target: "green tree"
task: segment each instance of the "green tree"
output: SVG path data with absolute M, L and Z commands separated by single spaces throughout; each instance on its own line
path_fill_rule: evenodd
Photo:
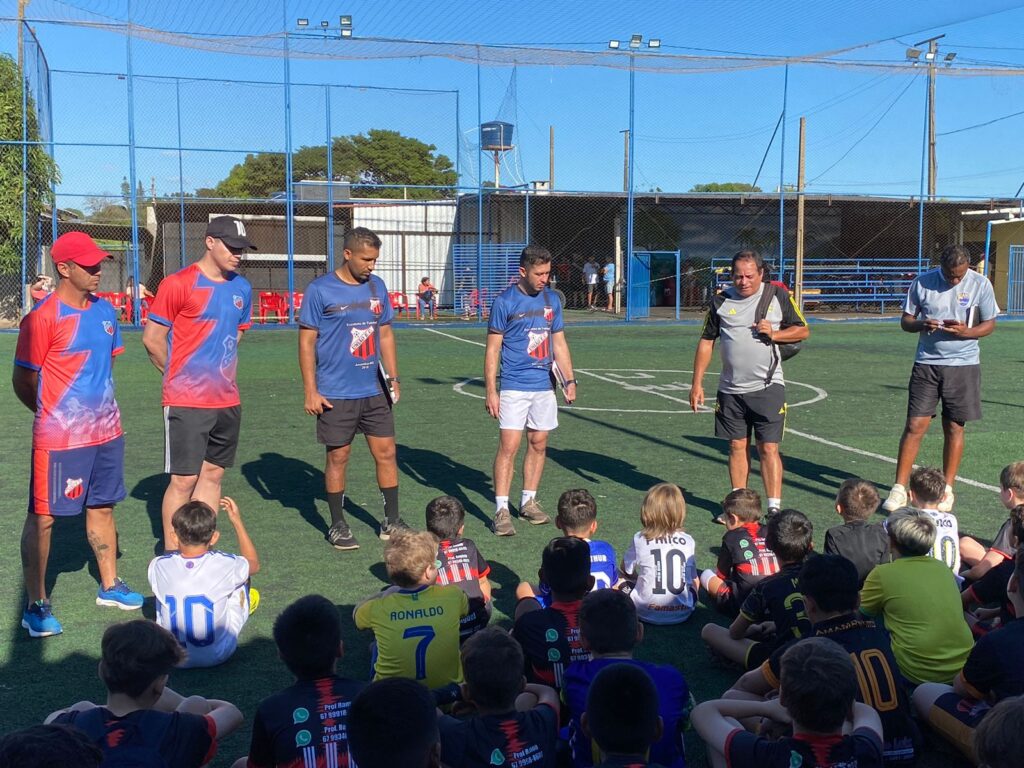
M 729 182 L 725 183 L 717 183 L 697 184 L 688 191 L 691 193 L 757 193 L 762 192 L 761 188 L 750 184 L 739 182 Z
M 27 174 L 23 164 L 22 147 L 15 144 L 0 145 L 0 272 L 10 274 L 20 272 L 22 239 L 26 234 L 22 226 L 22 196 L 27 184 L 27 220 L 29 232 L 34 232 L 37 220 L 47 206 L 53 203 L 51 185 L 59 179 L 59 170 L 43 146 L 29 146 L 27 154 Z M 0 140 L 17 141 L 22 140 L 22 79 L 16 63 L 9 55 L 0 55 Z M 40 141 L 40 135 L 33 100 L 28 98 L 27 137 L 29 141 Z

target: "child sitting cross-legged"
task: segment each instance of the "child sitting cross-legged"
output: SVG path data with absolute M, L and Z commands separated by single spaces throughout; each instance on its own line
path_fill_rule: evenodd
M 662 738 L 664 724 L 658 713 L 658 694 L 654 681 L 641 667 L 624 663 L 616 663 L 603 669 L 595 676 L 587 696 L 585 712 L 581 715 L 581 730 L 594 743 L 597 757 L 597 768 L 661 768 L 647 759 L 652 747 Z

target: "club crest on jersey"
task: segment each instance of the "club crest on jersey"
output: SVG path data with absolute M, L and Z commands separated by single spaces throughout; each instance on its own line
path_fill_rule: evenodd
M 104 320 L 102 324 L 104 330 L 107 335 L 113 335 L 114 331 L 113 322 Z
M 545 306 L 543 312 L 543 316 L 545 321 L 549 323 L 553 321 L 553 308 L 549 306 Z
M 237 310 L 241 310 L 243 306 L 243 298 L 238 295 L 233 295 L 232 298 L 233 304 Z
M 957 293 L 957 302 L 960 307 L 965 308 L 969 305 L 970 301 L 970 296 L 965 293 Z
M 68 478 L 65 485 L 64 494 L 68 499 L 77 499 L 81 497 L 84 491 L 83 478 Z
M 549 332 L 546 329 L 537 331 L 532 330 L 528 331 L 528 340 L 527 353 L 530 357 L 538 359 L 547 359 L 550 355 Z
M 369 302 L 369 308 L 372 313 L 376 315 L 381 314 L 382 310 L 381 302 L 379 298 L 371 298 Z
M 376 353 L 374 328 L 371 326 L 359 328 L 351 328 L 351 334 L 350 353 L 355 357 L 364 360 L 374 357 Z

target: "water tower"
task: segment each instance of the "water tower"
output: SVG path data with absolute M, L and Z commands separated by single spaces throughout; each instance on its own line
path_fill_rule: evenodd
M 496 189 L 500 187 L 500 164 L 501 154 L 514 148 L 512 141 L 513 135 L 513 124 L 500 121 L 490 121 L 482 124 L 480 129 L 481 135 L 481 150 L 492 152 L 494 159 L 494 185 Z

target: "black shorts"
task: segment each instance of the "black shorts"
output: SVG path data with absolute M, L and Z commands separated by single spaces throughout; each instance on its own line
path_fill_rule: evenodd
M 752 429 L 757 442 L 780 443 L 784 434 L 786 410 L 785 387 L 780 384 L 773 384 L 765 389 L 750 393 L 732 394 L 719 392 L 716 397 L 715 422 L 715 433 L 716 437 L 732 440 L 748 439 Z
M 385 395 L 381 394 L 365 398 L 346 400 L 330 400 L 333 407 L 329 410 L 325 409 L 317 418 L 317 438 L 319 443 L 332 447 L 341 447 L 349 445 L 358 433 L 374 437 L 395 437 L 395 432 L 393 415 Z
M 241 418 L 241 406 L 219 408 L 199 408 L 176 406 L 165 406 L 165 471 L 177 475 L 198 475 L 204 461 L 225 468 L 233 466 L 239 438 Z
M 934 417 L 938 400 L 942 400 L 942 417 L 957 423 L 980 420 L 982 416 L 980 395 L 981 387 L 981 365 L 953 366 L 930 365 L 914 363 L 908 387 L 909 395 L 907 417 Z

